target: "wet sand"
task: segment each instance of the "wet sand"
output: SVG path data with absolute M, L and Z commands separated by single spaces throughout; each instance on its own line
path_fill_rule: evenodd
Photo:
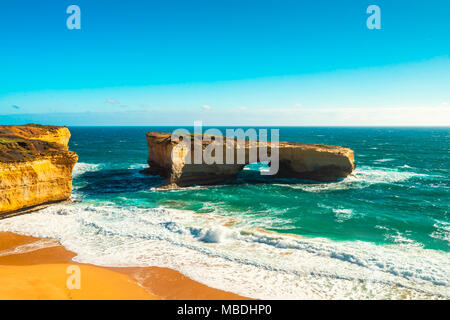
M 141 300 L 166 299 L 185 299 L 189 300 L 204 299 L 214 300 L 219 299 L 236 300 L 245 298 L 232 293 L 212 288 L 190 279 L 178 272 L 167 268 L 151 267 L 101 267 L 73 262 L 72 259 L 76 254 L 67 250 L 55 240 L 30 237 L 7 232 L 0 232 L 0 299 L 76 299 L 86 300 L 97 299 L 137 299 Z M 68 278 L 73 275 L 67 271 L 69 266 L 76 266 L 80 268 L 80 289 L 69 289 L 67 285 Z

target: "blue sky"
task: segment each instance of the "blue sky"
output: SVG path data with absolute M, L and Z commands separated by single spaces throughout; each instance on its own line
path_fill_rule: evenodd
M 377 1 L 227 0 L 152 1 L 130 0 L 126 1 L 102 0 L 40 1 L 2 0 L 0 7 L 0 123 L 36 122 L 73 125 L 192 125 L 194 120 L 202 120 L 208 125 L 450 125 L 450 2 L 446 0 L 414 1 Z M 67 30 L 66 25 L 66 7 L 76 3 L 81 9 L 81 30 Z M 369 30 L 366 26 L 366 7 L 376 3 L 381 9 L 381 30 Z

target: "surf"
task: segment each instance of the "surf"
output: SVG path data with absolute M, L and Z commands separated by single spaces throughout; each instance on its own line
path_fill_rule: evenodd
M 233 228 L 227 227 L 227 221 L 221 217 L 207 216 L 179 210 L 126 208 L 78 203 L 47 208 L 30 216 L 20 216 L 0 222 L 0 230 L 47 238 L 57 238 L 67 249 L 77 253 L 74 261 L 105 266 L 156 266 L 173 268 L 194 279 L 213 287 L 257 298 L 330 298 L 331 291 L 334 298 L 350 298 L 356 293 L 367 298 L 386 298 L 395 296 L 449 298 L 450 279 L 447 271 L 450 267 L 448 254 L 411 246 L 380 246 L 363 242 L 335 242 L 324 238 L 310 239 L 297 236 L 282 235 L 262 230 Z M 427 255 L 426 261 L 418 258 Z

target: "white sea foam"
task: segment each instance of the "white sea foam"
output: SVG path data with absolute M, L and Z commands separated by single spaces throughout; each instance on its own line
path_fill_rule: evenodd
M 376 228 L 380 229 L 385 231 L 384 234 L 385 239 L 401 246 L 423 248 L 423 244 L 417 242 L 409 238 L 408 237 L 408 231 L 405 232 L 405 234 L 402 233 L 398 230 L 394 228 L 389 228 L 385 226 L 381 226 L 377 225 Z
M 28 235 L 58 239 L 68 249 L 77 253 L 76 261 L 106 266 L 156 266 L 173 268 L 196 280 L 211 286 L 250 297 L 279 299 L 284 298 L 350 299 L 375 298 L 450 298 L 450 257 L 448 253 L 420 248 L 406 244 L 382 246 L 359 241 L 337 242 L 325 239 L 312 239 L 278 234 L 245 228 L 229 227 L 224 217 L 176 210 L 127 208 L 101 205 L 95 206 L 79 203 L 49 207 L 31 215 L 14 217 L 0 221 L 0 231 L 10 231 Z
M 130 164 L 129 169 L 144 169 L 149 167 L 150 166 L 146 163 L 136 163 L 131 165 Z
M 450 223 L 445 222 L 436 220 L 436 222 L 434 225 L 435 229 L 436 229 L 431 235 L 433 238 L 445 241 L 450 245 Z
M 396 160 L 391 158 L 385 158 L 387 159 L 382 159 L 374 160 L 374 162 L 388 162 Z
M 75 164 L 75 165 L 72 172 L 72 175 L 74 178 L 79 176 L 87 172 L 100 170 L 101 166 L 100 164 L 94 164 L 79 162 Z
M 334 213 L 336 218 L 337 223 L 341 223 L 351 219 L 355 217 L 356 215 L 353 209 L 341 208 L 343 207 L 336 208 L 319 203 L 318 202 L 318 207 L 325 209 Z
M 9 250 L 0 251 L 0 256 L 5 256 L 13 254 L 21 254 L 35 251 L 40 249 L 52 247 L 57 246 L 59 245 L 58 241 L 54 239 L 42 239 L 34 242 L 21 245 Z
M 227 228 L 221 226 L 217 227 L 207 228 L 202 228 L 198 229 L 198 231 L 193 234 L 198 240 L 209 243 L 224 243 L 225 241 L 234 239 L 238 238 L 238 233 Z
M 337 220 L 337 222 L 343 222 L 350 219 L 354 216 L 354 213 L 352 209 L 341 209 L 343 208 L 335 209 L 334 208 L 332 209 L 336 216 Z
M 279 186 L 302 190 L 308 192 L 327 192 L 336 190 L 357 189 L 368 187 L 374 184 L 391 184 L 405 181 L 415 177 L 427 177 L 427 175 L 422 174 L 409 171 L 401 171 L 396 169 L 362 166 L 354 170 L 351 175 L 341 181 L 333 183 L 316 183 L 306 184 L 302 183 L 298 184 L 275 184 Z

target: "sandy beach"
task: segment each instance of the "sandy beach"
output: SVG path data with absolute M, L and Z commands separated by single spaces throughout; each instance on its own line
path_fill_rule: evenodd
M 147 300 L 166 299 L 188 299 L 192 300 L 201 299 L 226 299 L 231 300 L 246 299 L 235 294 L 211 288 L 188 278 L 172 269 L 153 267 L 107 268 L 73 262 L 72 259 L 76 254 L 67 250 L 54 239 L 42 239 L 5 232 L 0 232 L 0 299 L 45 299 L 72 300 L 127 299 Z M 68 289 L 67 280 L 71 275 L 68 271 L 69 266 L 78 266 L 80 271 L 80 289 Z

